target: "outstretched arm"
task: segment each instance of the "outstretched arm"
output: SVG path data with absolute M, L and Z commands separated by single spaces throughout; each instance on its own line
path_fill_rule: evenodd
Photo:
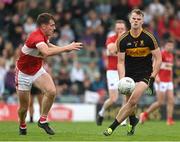
M 76 50 L 80 50 L 83 46 L 81 45 L 84 45 L 80 42 L 72 42 L 72 43 L 66 46 L 60 47 L 50 43 L 48 44 L 44 43 L 37 45 L 37 47 L 43 56 L 44 57 L 55 55 L 60 54 L 58 53 L 69 51 Z M 49 48 L 49 47 L 53 47 L 54 48 Z

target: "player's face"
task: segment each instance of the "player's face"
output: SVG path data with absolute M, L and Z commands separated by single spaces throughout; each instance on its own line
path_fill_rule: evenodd
M 131 28 L 136 29 L 142 28 L 142 25 L 144 21 L 144 19 L 142 15 L 139 15 L 135 13 L 132 13 L 129 20 L 131 25 Z
M 174 43 L 172 42 L 167 42 L 165 45 L 165 49 L 170 52 L 172 52 L 174 48 Z
M 45 28 L 45 32 L 47 36 L 52 36 L 54 32 L 55 28 L 56 30 L 55 23 L 53 20 L 50 20 L 48 24 L 46 24 L 44 28 Z
M 117 34 L 120 36 L 124 33 L 126 32 L 126 28 L 124 23 L 116 23 L 115 28 L 116 35 Z

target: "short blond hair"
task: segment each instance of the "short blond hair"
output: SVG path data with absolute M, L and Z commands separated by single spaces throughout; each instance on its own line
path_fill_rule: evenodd
M 136 13 L 138 15 L 142 15 L 140 16 L 144 17 L 144 12 L 142 10 L 138 9 L 133 9 L 129 15 L 129 17 L 133 14 L 131 13 Z

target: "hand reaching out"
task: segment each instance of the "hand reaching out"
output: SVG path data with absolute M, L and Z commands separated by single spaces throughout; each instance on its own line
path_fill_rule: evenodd
M 67 48 L 71 51 L 72 50 L 79 50 L 83 47 L 83 43 L 79 42 L 72 42 L 69 46 L 69 48 Z

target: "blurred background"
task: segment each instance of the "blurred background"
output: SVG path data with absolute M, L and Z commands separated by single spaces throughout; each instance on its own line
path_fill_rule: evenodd
M 16 94 L 14 78 L 15 63 L 19 53 L 20 49 L 23 45 L 25 40 L 29 33 L 33 31 L 36 27 L 36 19 L 38 15 L 43 12 L 50 12 L 56 18 L 56 31 L 53 38 L 52 37 L 51 42 L 60 46 L 64 46 L 74 41 L 80 41 L 84 43 L 84 49 L 77 52 L 64 53 L 58 56 L 51 57 L 46 60 L 45 67 L 52 75 L 57 88 L 57 96 L 55 102 L 54 109 L 51 110 L 50 117 L 54 120 L 82 120 L 94 121 L 97 109 L 99 108 L 107 97 L 106 74 L 105 76 L 107 60 L 105 44 L 106 37 L 114 33 L 113 30 L 113 25 L 116 19 L 122 19 L 126 21 L 128 25 L 128 15 L 131 10 L 135 8 L 141 8 L 145 13 L 145 20 L 144 27 L 154 34 L 158 41 L 160 46 L 163 46 L 164 41 L 170 37 L 174 39 L 175 44 L 174 57 L 175 55 L 174 68 L 175 106 L 174 118 L 176 119 L 180 118 L 180 113 L 177 111 L 180 110 L 180 0 L 0 0 L 0 120 L 17 120 L 16 111 L 18 104 L 18 100 Z M 140 101 L 138 111 L 142 111 L 146 106 L 150 104 L 155 100 L 155 96 L 144 95 Z M 120 96 L 116 104 L 106 113 L 107 119 L 113 118 L 115 115 L 122 102 L 122 96 Z M 163 106 L 159 111 L 152 114 L 152 118 L 157 119 L 165 119 L 165 107 Z M 38 116 L 38 105 L 36 100 L 35 103 L 35 120 Z

